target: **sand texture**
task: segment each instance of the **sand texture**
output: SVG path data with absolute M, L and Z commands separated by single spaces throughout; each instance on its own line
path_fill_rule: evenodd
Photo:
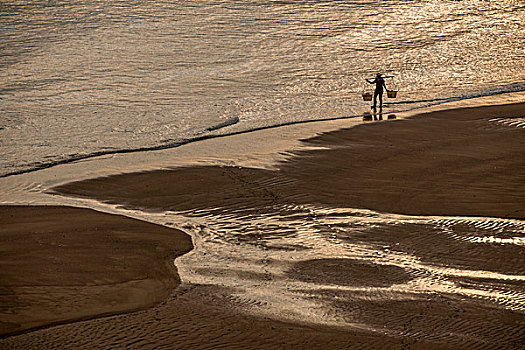
M 51 324 L 146 308 L 163 301 L 180 282 L 172 259 L 190 250 L 192 246 L 190 237 L 180 231 L 123 217 L 101 213 L 92 210 L 66 207 L 38 207 L 0 206 L 0 236 L 2 251 L 0 263 L 1 297 L 1 316 L 0 331 L 4 335 Z
M 175 211 L 206 223 L 188 228 L 201 230 L 196 251 L 177 260 L 188 278 L 161 303 L 142 311 L 58 326 L 4 339 L 0 345 L 6 348 L 73 348 L 277 349 L 520 349 L 525 342 L 525 252 L 523 248 L 525 209 L 525 103 L 502 106 L 467 108 L 426 114 L 405 120 L 371 123 L 320 135 L 304 143 L 319 148 L 300 151 L 273 170 L 224 166 L 206 166 L 117 175 L 67 184 L 54 189 L 54 194 L 90 198 L 148 212 Z M 158 264 L 138 258 L 139 264 L 146 266 Z M 19 274 L 28 280 L 29 270 Z

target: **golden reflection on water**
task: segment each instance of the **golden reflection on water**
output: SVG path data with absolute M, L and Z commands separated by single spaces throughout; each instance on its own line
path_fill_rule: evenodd
M 214 132 L 236 131 L 288 122 L 358 115 L 368 108 L 360 99 L 366 78 L 380 71 L 396 76 L 386 83 L 400 90 L 399 98 L 387 102 L 390 110 L 401 110 L 439 102 L 448 99 L 524 88 L 523 47 L 525 9 L 520 1 L 412 1 L 365 2 L 327 1 L 318 2 L 216 1 L 200 0 L 189 2 L 148 1 L 144 2 L 57 1 L 49 4 L 31 1 L 3 1 L 0 7 L 0 33 L 4 39 L 0 51 L 0 96 L 2 100 L 2 153 L 6 155 L 1 166 L 6 172 L 33 167 L 96 152 L 165 145 L 207 133 L 210 128 L 238 118 L 238 123 Z

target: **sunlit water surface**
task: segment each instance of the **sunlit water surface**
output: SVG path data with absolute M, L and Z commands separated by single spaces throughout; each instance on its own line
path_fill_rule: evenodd
M 387 79 L 387 87 L 399 90 L 398 99 L 387 101 L 386 110 L 404 110 L 461 98 L 525 89 L 523 38 L 525 34 L 525 4 L 521 1 L 216 1 L 90 1 L 43 1 L 5 0 L 0 3 L 0 167 L 1 176 L 99 154 L 174 146 L 182 141 L 208 135 L 229 133 L 288 123 L 360 115 L 370 107 L 359 96 L 368 87 L 363 81 L 379 71 L 395 77 Z

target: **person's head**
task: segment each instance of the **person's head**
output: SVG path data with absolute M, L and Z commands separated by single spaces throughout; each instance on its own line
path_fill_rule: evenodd
M 381 73 L 377 73 L 376 76 L 378 78 L 382 77 L 382 74 Z

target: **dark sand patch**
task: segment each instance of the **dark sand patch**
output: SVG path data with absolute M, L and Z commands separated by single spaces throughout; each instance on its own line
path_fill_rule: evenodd
M 193 210 L 201 208 L 232 207 L 240 209 L 244 208 L 263 207 L 278 201 L 279 196 L 275 194 L 275 187 L 266 185 L 266 181 L 275 177 L 274 171 L 246 168 L 205 166 L 207 167 L 190 167 L 159 171 L 119 175 L 100 178 L 63 185 L 53 189 L 57 193 L 89 198 L 96 198 L 112 204 L 119 204 L 132 208 L 139 207 L 146 210 L 158 211 L 171 210 Z
M 364 227 L 358 231 L 353 231 L 351 236 L 346 237 L 342 235 L 338 238 L 352 242 L 360 242 L 375 245 L 380 250 L 394 251 L 416 256 L 423 262 L 437 266 L 452 267 L 469 270 L 480 270 L 519 275 L 525 274 L 525 250 L 522 246 L 511 244 L 498 244 L 474 243 L 462 239 L 472 227 L 459 225 L 449 232 L 444 232 L 442 228 L 433 224 L 411 223 L 403 224 L 377 224 L 370 228 Z M 477 230 L 473 234 L 479 235 Z
M 309 325 L 307 320 L 303 323 L 290 323 L 246 315 L 230 307 L 229 300 L 231 292 L 210 286 L 181 286 L 166 302 L 144 311 L 64 325 L 0 340 L 0 346 L 7 349 L 107 349 L 111 348 L 126 349 L 243 349 L 367 349 L 371 350 L 384 349 L 405 349 L 406 340 L 398 336 L 372 332 L 348 327 L 336 327 Z M 423 339 L 411 341 L 411 349 L 451 349 L 445 345 Z
M 441 345 L 450 349 L 520 349 L 525 339 L 523 316 L 522 312 L 506 310 L 484 300 L 466 299 L 461 295 L 431 293 L 427 294 L 405 295 L 403 299 L 394 294 L 390 295 L 386 291 L 383 295 L 377 294 L 336 291 L 328 291 L 322 294 L 314 294 L 312 298 L 322 298 L 338 310 L 344 310 L 346 320 L 362 322 L 377 329 L 383 329 L 390 334 L 396 334 L 404 339 L 405 348 L 423 348 L 419 342 L 424 341 Z
M 289 272 L 290 277 L 307 282 L 319 284 L 332 284 L 344 286 L 371 287 L 387 287 L 394 284 L 407 282 L 413 278 L 402 268 L 390 265 L 380 265 L 360 260 L 344 259 L 317 259 L 297 262 Z
M 311 150 L 302 152 L 281 167 L 281 171 L 296 182 L 298 191 L 310 194 L 313 201 L 332 206 L 367 208 L 385 212 L 421 215 L 451 215 L 482 216 L 525 219 L 525 129 L 495 125 L 489 120 L 495 117 L 519 117 L 525 115 L 525 103 L 511 105 L 469 108 L 428 113 L 406 120 L 361 125 L 351 129 L 330 132 L 308 140 L 308 144 L 330 148 L 326 150 Z
M 0 334 L 8 334 L 46 325 L 145 308 L 160 302 L 165 299 L 180 281 L 173 263 L 174 258 L 192 249 L 191 237 L 180 231 L 124 217 L 97 212 L 92 210 L 66 207 L 44 207 L 0 206 L 0 243 L 2 251 L 0 262 L 1 295 L 0 300 Z

